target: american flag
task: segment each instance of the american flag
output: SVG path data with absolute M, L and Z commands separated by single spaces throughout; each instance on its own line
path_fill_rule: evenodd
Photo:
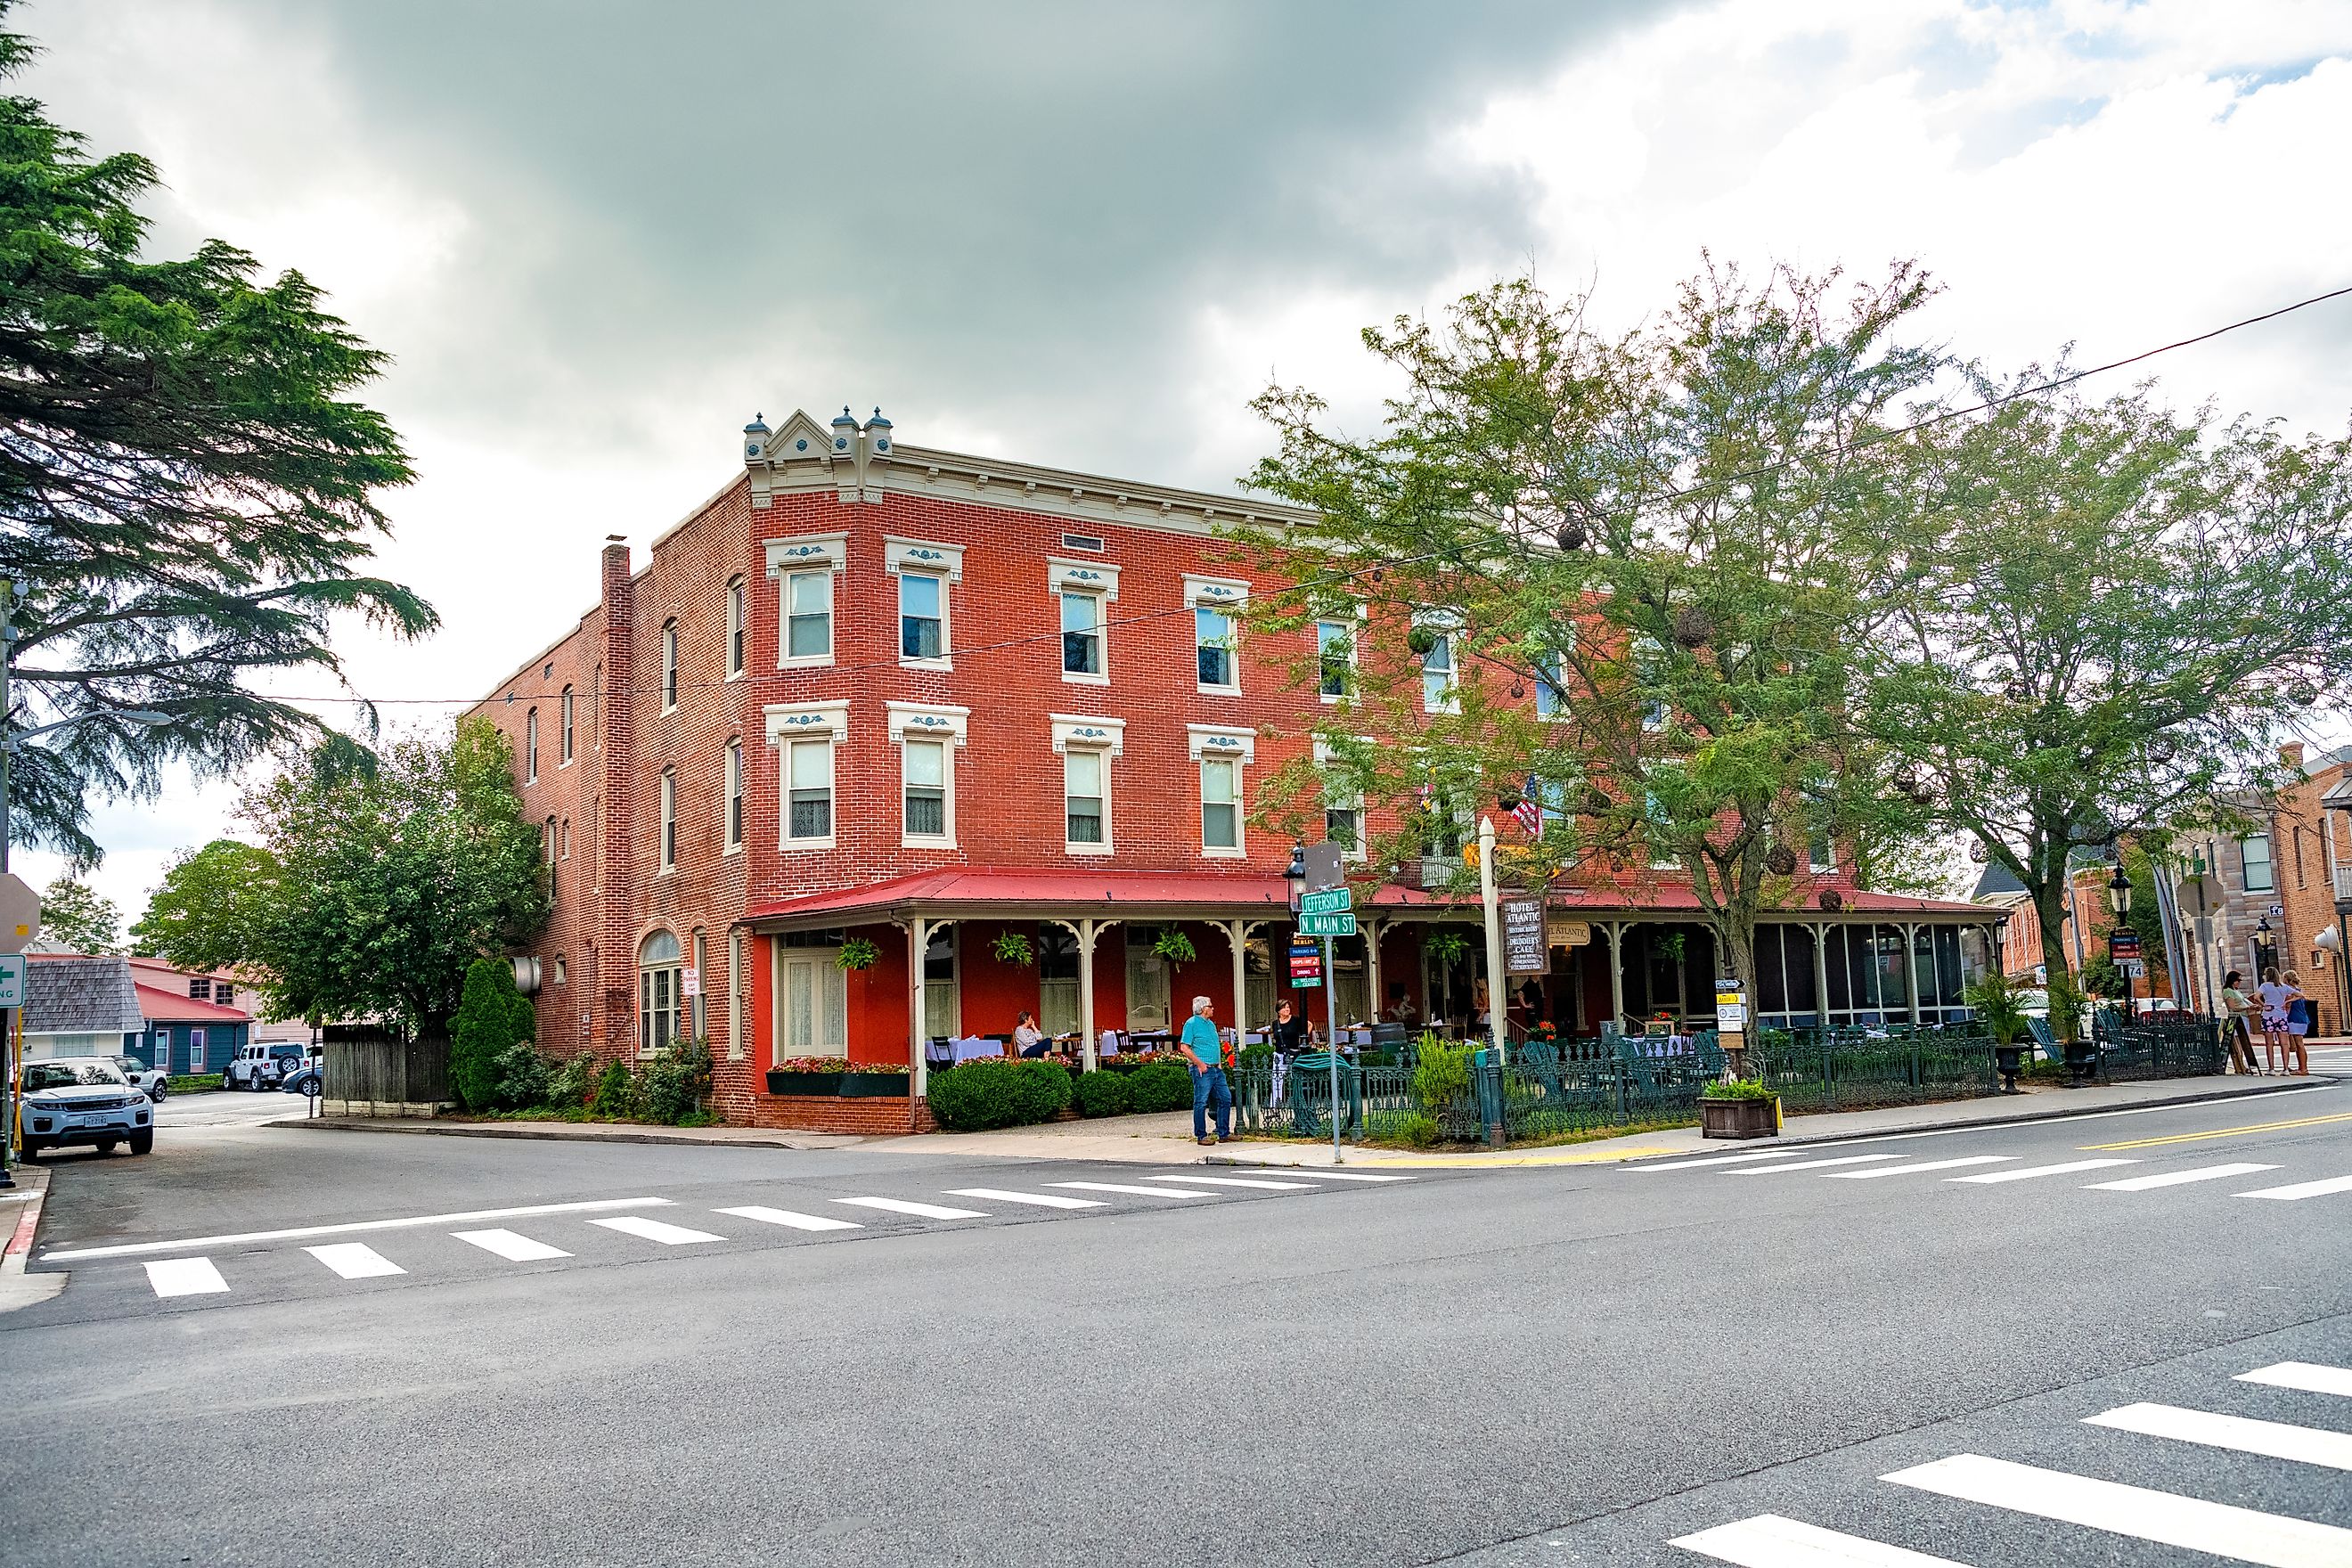
M 1540 837 L 1543 817 L 1537 777 L 1531 773 L 1528 777 L 1515 815 L 1527 836 L 1531 839 Z

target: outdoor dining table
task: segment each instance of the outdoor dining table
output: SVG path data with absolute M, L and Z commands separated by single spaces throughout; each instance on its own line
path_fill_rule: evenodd
M 955 1038 L 950 1042 L 950 1059 L 958 1064 L 969 1060 L 986 1058 L 1001 1058 L 1006 1053 L 1003 1043 L 992 1037 L 982 1037 Z

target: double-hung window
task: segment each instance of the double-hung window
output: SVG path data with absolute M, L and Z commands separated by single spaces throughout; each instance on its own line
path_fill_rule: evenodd
M 2240 841 L 2244 887 L 2248 893 L 2274 891 L 2276 886 L 2273 863 L 2272 837 L 2267 834 L 2248 836 Z
M 740 850 L 743 847 L 743 805 L 744 789 L 742 741 L 738 737 L 728 740 L 725 754 L 725 848 L 730 853 Z
M 679 692 L 678 626 L 674 620 L 665 623 L 661 630 L 662 705 L 664 713 L 677 708 Z
M 745 671 L 747 593 L 745 582 L 739 577 L 730 581 L 727 586 L 727 678 L 740 678 Z
M 1335 701 L 1349 694 L 1354 675 L 1354 623 L 1342 619 L 1319 619 L 1316 626 L 1318 669 L 1318 696 L 1326 701 Z
M 834 578 L 847 566 L 847 536 L 845 532 L 788 536 L 763 542 L 767 574 L 778 582 L 777 668 L 825 666 L 834 662 Z M 748 628 L 748 597 L 739 608 L 737 595 L 730 590 L 730 634 Z M 745 668 L 746 658 L 737 652 L 730 638 L 730 674 Z
M 944 840 L 950 837 L 948 742 L 909 738 L 902 743 L 904 835 L 908 839 Z
M 658 867 L 663 871 L 673 869 L 677 862 L 677 782 L 675 771 L 666 769 L 660 776 L 659 785 Z
M 784 594 L 786 618 L 784 663 L 829 661 L 833 653 L 833 571 L 829 569 L 792 573 L 786 575 Z
M 1239 761 L 1232 757 L 1205 757 L 1201 764 L 1202 840 L 1203 850 L 1240 850 L 1241 843 Z
M 1065 778 L 1066 845 L 1092 849 L 1108 847 L 1108 752 L 1102 750 L 1073 748 L 1065 752 Z
M 1238 689 L 1234 616 L 1228 612 L 1204 605 L 1194 607 L 1197 674 L 1199 687 L 1224 690 Z
M 536 707 L 527 710 L 525 728 L 525 784 L 536 784 L 539 774 L 539 725 Z
M 560 766 L 569 765 L 575 758 L 575 695 L 572 686 L 565 685 L 561 693 L 561 720 Z
M 1062 668 L 1066 675 L 1098 677 L 1105 675 L 1103 617 L 1103 599 L 1100 594 L 1065 589 L 1059 596 L 1062 637 Z
M 831 843 L 834 828 L 834 742 L 829 738 L 791 741 L 786 749 L 785 765 L 788 796 L 786 837 L 789 843 L 799 847 Z
M 1454 633 L 1446 627 L 1428 626 L 1423 629 L 1431 642 L 1421 660 L 1423 710 L 1431 713 L 1455 711 L 1454 683 Z
M 1107 629 L 1112 604 L 1117 600 L 1120 568 L 1106 561 L 1047 558 L 1047 587 L 1055 601 L 1061 634 L 1061 679 L 1065 683 L 1107 685 L 1108 681 Z
M 908 573 L 899 576 L 900 656 L 904 660 L 936 661 L 947 658 L 945 578 L 933 574 Z
M 1667 676 L 1667 663 L 1663 646 L 1645 634 L 1635 637 L 1633 647 L 1633 675 L 1639 694 L 1642 727 L 1647 732 L 1661 732 L 1668 727 L 1668 710 L 1664 698 L 1660 689 Z
M 1558 654 L 1538 659 L 1535 668 L 1535 710 L 1538 718 L 1552 718 L 1560 714 L 1566 707 L 1564 659 Z

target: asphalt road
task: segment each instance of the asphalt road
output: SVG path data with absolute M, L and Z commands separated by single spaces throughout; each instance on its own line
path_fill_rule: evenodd
M 2352 1369 L 2352 1086 L 2249 1101 L 1643 1168 L 1452 1171 L 1400 1182 L 914 1157 L 877 1145 L 814 1152 L 328 1133 L 288 1126 L 168 1129 L 147 1159 L 59 1154 L 35 1268 L 73 1270 L 62 1296 L 0 1320 L 0 1362 L 21 1418 L 0 1457 L 0 1557 L 73 1563 L 2352 1563 L 2352 1399 L 2294 1364 Z M 1807 1528 L 1877 1546 L 1808 1559 L 1784 1539 Z

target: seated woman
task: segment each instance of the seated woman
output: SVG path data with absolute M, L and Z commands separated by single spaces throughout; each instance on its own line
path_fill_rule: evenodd
M 1018 1015 L 1015 1029 L 1013 1034 L 1013 1043 L 1018 1057 L 1031 1058 L 1045 1057 L 1048 1048 L 1048 1043 L 1043 1033 L 1035 1025 L 1029 1011 L 1023 1010 Z

